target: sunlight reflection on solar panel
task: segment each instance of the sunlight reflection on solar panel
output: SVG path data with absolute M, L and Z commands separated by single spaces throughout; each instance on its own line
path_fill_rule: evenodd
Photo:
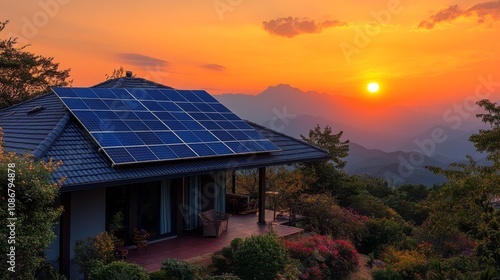
M 110 159 L 116 165 L 144 162 L 163 161 L 204 157 L 279 151 L 277 147 L 205 91 L 195 90 L 120 88 L 52 88 L 55 93 L 89 133 Z

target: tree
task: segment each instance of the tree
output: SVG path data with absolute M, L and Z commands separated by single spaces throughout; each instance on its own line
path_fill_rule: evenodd
M 336 134 L 332 134 L 332 129 L 330 126 L 326 126 L 323 132 L 321 128 L 318 124 L 315 128 L 309 131 L 308 137 L 301 135 L 301 138 L 308 143 L 312 144 L 327 150 L 328 151 L 332 161 L 335 163 L 335 168 L 342 168 L 346 166 L 346 162 L 341 159 L 348 156 L 349 148 L 349 140 L 343 141 L 340 140 L 343 134 L 343 130 Z
M 236 192 L 238 193 L 247 194 L 255 200 L 258 196 L 258 169 L 244 169 L 236 171 Z
M 287 170 L 284 166 L 273 168 L 268 168 L 274 171 L 274 176 L 271 176 L 271 180 L 268 180 L 270 190 L 277 191 L 278 193 L 274 198 L 274 203 L 273 208 L 278 210 L 285 209 L 289 212 L 290 222 L 295 223 L 296 214 L 301 205 L 301 196 L 303 193 L 304 186 L 302 173 L 298 170 Z
M 496 170 L 500 169 L 500 105 L 498 106 L 490 101 L 485 99 L 476 103 L 482 108 L 487 111 L 487 113 L 477 114 L 476 117 L 481 118 L 482 122 L 490 125 L 490 129 L 481 129 L 477 134 L 473 134 L 469 139 L 473 144 L 478 152 L 487 152 L 487 159 L 493 162 Z
M 308 186 L 307 192 L 314 193 L 329 193 L 335 195 L 341 195 L 334 192 L 345 186 L 344 182 L 348 179 L 348 176 L 342 169 L 347 163 L 341 159 L 348 155 L 349 147 L 349 140 L 343 141 L 340 140 L 343 133 L 342 131 L 336 134 L 332 134 L 332 130 L 330 126 L 327 126 L 323 131 L 318 124 L 314 129 L 311 129 L 307 137 L 301 135 L 303 140 L 311 144 L 315 145 L 328 151 L 331 158 L 331 160 L 318 161 L 310 163 L 303 163 L 299 165 L 299 167 L 304 175 L 304 180 Z
M 10 38 L 0 40 L 0 109 L 13 105 L 45 93 L 49 92 L 51 86 L 66 86 L 72 82 L 67 80 L 70 75 L 70 69 L 62 70 L 59 69 L 59 63 L 53 62 L 53 57 L 45 57 L 41 55 L 36 55 L 25 50 L 29 45 L 17 47 L 17 38 L 10 37 Z M 8 21 L 0 22 L 0 33 L 9 22 Z
M 429 220 L 435 232 L 443 233 L 453 229 L 458 229 L 471 235 L 479 243 L 476 253 L 482 264 L 495 266 L 496 270 L 500 273 L 500 237 L 497 233 L 500 225 L 500 218 L 492 203 L 492 199 L 500 196 L 500 107 L 488 100 L 482 100 L 476 103 L 487 112 L 475 115 L 485 123 L 490 125 L 490 129 L 481 129 L 477 134 L 473 134 L 470 138 L 478 152 L 487 152 L 487 159 L 491 161 L 492 165 L 484 166 L 479 165 L 472 157 L 468 157 L 468 164 L 452 164 L 449 170 L 433 167 L 428 168 L 433 172 L 445 175 L 450 182 L 431 194 L 431 199 Z
M 44 262 L 44 251 L 55 238 L 53 228 L 62 211 L 62 207 L 53 207 L 58 196 L 61 182 L 51 183 L 51 173 L 60 165 L 51 161 L 47 162 L 36 162 L 28 156 L 20 156 L 13 153 L 5 153 L 0 143 L 0 199 L 2 203 L 0 210 L 0 218 L 3 222 L 0 231 L 1 235 L 4 239 L 0 246 L 0 252 L 2 256 L 8 256 L 8 261 L 1 261 L 0 268 L 3 275 L 8 275 L 8 279 L 34 279 L 35 271 L 40 268 Z M 1 144 L 1 130 L 0 132 L 0 142 Z

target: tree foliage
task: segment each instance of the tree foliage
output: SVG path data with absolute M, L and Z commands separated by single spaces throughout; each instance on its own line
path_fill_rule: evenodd
M 318 125 L 314 128 L 309 131 L 308 137 L 301 135 L 302 139 L 307 142 L 327 150 L 336 168 L 342 168 L 346 166 L 346 162 L 342 159 L 348 156 L 349 148 L 349 140 L 341 141 L 341 138 L 343 134 L 343 130 L 336 134 L 333 134 L 331 126 L 326 126 L 324 130 Z
M 311 144 L 315 145 L 328 151 L 331 158 L 331 160 L 318 161 L 300 164 L 299 167 L 304 176 L 304 180 L 308 187 L 305 192 L 314 193 L 328 193 L 337 196 L 336 190 L 340 190 L 345 185 L 341 183 L 345 181 L 348 176 L 342 169 L 347 163 L 342 159 L 348 155 L 349 147 L 349 140 L 341 141 L 342 131 L 336 134 L 332 134 L 332 128 L 328 125 L 323 131 L 318 124 L 314 129 L 311 129 L 307 137 L 301 135 L 303 140 Z
M 53 227 L 62 212 L 62 208 L 53 206 L 58 196 L 61 182 L 53 183 L 50 178 L 51 174 L 61 163 L 50 162 L 37 162 L 28 156 L 20 156 L 13 153 L 7 153 L 3 151 L 1 143 L 1 129 L 0 131 L 0 200 L 2 204 L 0 211 L 0 218 L 3 222 L 0 230 L 1 236 L 5 238 L 0 246 L 1 256 L 14 253 L 15 257 L 15 272 L 9 272 L 7 268 L 12 266 L 6 261 L 1 261 L 0 268 L 3 274 L 12 273 L 12 279 L 33 279 L 35 273 L 44 263 L 44 254 L 45 250 L 55 238 Z M 9 218 L 15 218 L 12 223 L 7 222 Z M 12 227 L 7 227 L 8 223 Z
M 493 162 L 496 169 L 500 169 L 500 106 L 488 100 L 484 99 L 476 103 L 487 112 L 475 115 L 483 121 L 486 124 L 490 125 L 490 129 L 482 129 L 476 134 L 474 134 L 469 138 L 479 152 L 487 152 L 487 159 Z
M 435 167 L 429 168 L 436 173 L 445 175 L 449 182 L 438 190 L 431 193 L 429 206 L 430 210 L 429 220 L 432 231 L 437 234 L 444 234 L 452 230 L 459 230 L 472 236 L 478 243 L 476 251 L 477 256 L 484 268 L 491 265 L 500 273 L 500 238 L 498 234 L 499 220 L 498 210 L 493 207 L 492 200 L 500 196 L 500 107 L 488 100 L 481 100 L 477 104 L 484 109 L 485 113 L 476 115 L 485 123 L 490 125 L 490 129 L 482 129 L 477 134 L 473 134 L 470 138 L 479 152 L 485 152 L 492 165 L 484 166 L 479 165 L 472 157 L 468 157 L 468 162 L 452 164 L 450 169 L 446 170 Z
M 290 218 L 290 222 L 294 223 L 297 214 L 301 206 L 301 195 L 303 194 L 305 187 L 304 179 L 302 173 L 298 170 L 288 170 L 282 166 L 269 168 L 268 176 L 267 183 L 268 181 L 268 190 L 277 192 L 277 195 L 268 197 L 268 201 L 274 204 L 270 206 L 278 211 L 284 209 L 288 212 Z
M 34 54 L 26 51 L 27 46 L 18 46 L 17 38 L 10 37 L 10 38 L 0 40 L 0 109 L 13 105 L 50 91 L 50 87 L 55 86 L 66 86 L 72 82 L 68 80 L 70 74 L 70 69 L 62 70 L 59 69 L 59 63 L 54 63 L 53 58 Z M 8 21 L 0 22 L 0 33 L 9 22 Z

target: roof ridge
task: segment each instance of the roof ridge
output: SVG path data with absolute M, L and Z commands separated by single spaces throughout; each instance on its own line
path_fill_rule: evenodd
M 124 76 L 124 77 L 109 79 L 89 87 L 92 88 L 101 87 L 109 84 L 113 84 L 112 88 L 119 87 L 123 87 L 123 86 L 127 81 L 131 81 L 133 80 L 151 84 L 160 88 L 172 88 L 170 86 L 140 77 L 128 77 Z M 109 86 L 106 86 L 106 88 L 110 88 Z M 139 88 L 141 87 L 137 87 L 135 88 Z
M 317 146 L 317 145 L 309 143 L 303 140 L 286 134 L 267 127 L 263 125 L 244 119 L 244 121 L 252 125 L 252 126 L 256 126 L 260 128 L 265 129 L 282 136 L 290 138 L 296 141 L 298 141 L 304 144 L 309 145 L 316 149 L 320 151 L 325 152 L 329 154 L 329 150 L 328 152 L 327 150 Z
M 62 118 L 54 128 L 47 136 L 38 146 L 33 152 L 34 159 L 37 160 L 42 158 L 47 151 L 61 134 L 64 130 L 69 122 L 71 118 L 69 113 L 65 113 L 64 117 Z
M 114 78 L 112 79 L 108 79 L 101 82 L 92 86 L 91 87 L 91 88 L 101 86 L 99 85 L 103 85 L 110 82 L 111 81 L 119 80 L 121 78 Z
M 115 85 L 114 84 L 112 88 L 117 88 L 122 87 L 122 86 L 124 79 L 123 77 L 119 78 L 116 79 L 118 79 Z

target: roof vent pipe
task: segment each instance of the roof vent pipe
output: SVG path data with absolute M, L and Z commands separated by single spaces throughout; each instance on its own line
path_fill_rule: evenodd
M 131 78 L 132 76 L 132 71 L 126 71 L 126 77 Z

